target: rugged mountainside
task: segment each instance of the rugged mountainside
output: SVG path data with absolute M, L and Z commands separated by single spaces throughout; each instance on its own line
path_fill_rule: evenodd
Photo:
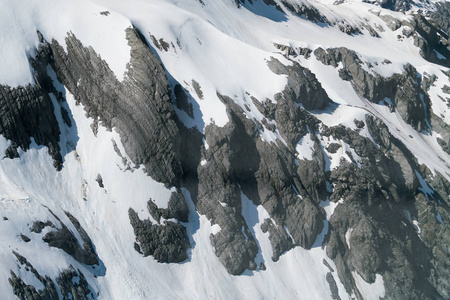
M 249 298 L 302 299 L 450 299 L 450 246 L 450 54 L 449 1 L 214 0 L 88 1 L 44 2 L 0 0 L 0 9 L 5 13 L 0 23 L 0 101 L 0 235 L 1 289 L 7 299 L 90 299 Z

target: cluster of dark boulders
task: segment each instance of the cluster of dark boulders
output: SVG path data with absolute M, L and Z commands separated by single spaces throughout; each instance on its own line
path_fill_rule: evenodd
M 21 267 L 19 268 L 24 268 L 26 272 L 30 272 L 44 285 L 44 289 L 38 291 L 34 286 L 25 284 L 22 279 L 15 274 L 11 269 L 10 271 L 11 277 L 9 278 L 9 282 L 13 290 L 14 295 L 23 300 L 27 299 L 30 300 L 53 300 L 59 299 L 56 287 L 54 283 L 50 277 L 46 276 L 41 276 L 38 272 L 27 260 L 27 259 L 18 253 L 13 251 L 13 255 L 14 254 Z
M 186 252 L 190 247 L 189 239 L 187 235 L 186 228 L 182 224 L 169 221 L 164 221 L 163 224 L 153 224 L 150 219 L 141 220 L 136 212 L 131 207 L 128 212 L 131 225 L 133 227 L 137 243 L 134 245 L 136 250 L 146 256 L 152 255 L 159 263 L 177 263 L 186 260 L 188 257 Z
M 63 300 L 76 299 L 96 299 L 84 275 L 80 270 L 76 270 L 72 265 L 69 265 L 69 268 L 62 271 L 56 279 L 56 281 L 63 297 Z
M 9 282 L 12 287 L 15 296 L 22 300 L 54 300 L 61 299 L 58 292 L 58 287 L 63 300 L 73 299 L 86 300 L 88 299 L 96 299 L 91 289 L 83 274 L 80 270 L 75 270 L 71 264 L 68 269 L 62 271 L 56 279 L 57 285 L 54 282 L 48 275 L 41 276 L 37 270 L 28 262 L 26 258 L 16 252 L 12 251 L 16 257 L 19 264 L 18 265 L 22 272 L 31 272 L 36 279 L 40 281 L 44 288 L 38 291 L 33 285 L 28 285 L 18 276 L 12 270 L 10 271 L 11 277 L 9 278 Z

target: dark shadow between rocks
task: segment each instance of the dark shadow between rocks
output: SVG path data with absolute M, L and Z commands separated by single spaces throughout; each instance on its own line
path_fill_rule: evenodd
M 288 19 L 286 15 L 277 4 L 270 0 L 254 0 L 253 3 L 249 3 L 241 4 L 241 6 L 249 11 L 254 14 L 268 19 L 275 22 L 286 22 Z

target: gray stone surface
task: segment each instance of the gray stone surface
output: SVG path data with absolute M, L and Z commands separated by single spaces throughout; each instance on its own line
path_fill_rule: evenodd
M 358 94 L 372 102 L 378 103 L 386 98 L 391 100 L 395 108 L 406 122 L 410 124 L 415 128 L 419 130 L 427 130 L 427 116 L 429 116 L 429 99 L 425 98 L 423 101 L 420 97 L 421 91 L 421 79 L 417 77 L 417 71 L 412 65 L 408 64 L 404 66 L 404 72 L 400 74 L 394 74 L 393 76 L 386 78 L 376 74 L 367 72 L 363 67 L 363 63 L 355 52 L 346 48 L 333 48 L 325 50 L 320 47 L 314 51 L 316 58 L 324 64 L 336 67 L 342 61 L 344 71 L 339 73 L 343 80 L 351 80 L 353 87 Z
M 127 28 L 126 33 L 128 43 L 131 48 L 131 60 L 124 81 L 120 82 L 105 62 L 95 52 L 91 47 L 85 47 L 75 36 L 70 34 L 66 39 L 67 54 L 57 41 L 52 41 L 51 46 L 57 73 L 62 82 L 71 92 L 77 101 L 83 104 L 89 117 L 101 122 L 101 125 L 111 130 L 113 126 L 119 133 L 126 152 L 135 164 L 144 164 L 148 174 L 158 181 L 171 185 L 176 184 L 179 177 L 181 168 L 179 164 L 179 134 L 174 119 L 175 113 L 171 103 L 171 93 L 165 71 L 157 57 L 152 52 L 145 40 L 136 28 Z
M 188 258 L 186 251 L 190 246 L 189 240 L 186 232 L 186 228 L 181 224 L 170 221 L 164 221 L 164 225 L 160 225 L 154 224 L 148 219 L 141 220 L 136 212 L 131 207 L 128 212 L 129 218 L 135 234 L 138 244 L 135 244 L 136 250 L 146 256 L 152 255 L 159 263 L 172 263 L 184 261 Z
M 24 272 L 33 273 L 26 276 L 28 277 L 34 277 L 43 284 L 43 289 L 38 290 L 32 285 L 28 285 L 14 272 L 10 270 L 11 277 L 9 278 L 9 282 L 13 290 L 14 295 L 21 300 L 54 300 L 61 299 L 65 300 L 73 299 L 84 300 L 96 298 L 85 278 L 84 274 L 79 270 L 75 270 L 71 264 L 69 268 L 62 271 L 56 279 L 57 287 L 54 282 L 48 275 L 41 276 L 37 270 L 28 262 L 26 258 L 13 251 L 13 253 L 17 259 L 19 268 Z M 62 296 L 60 299 L 59 293 L 60 292 Z
M 301 65 L 294 61 L 292 66 L 286 66 L 273 57 L 268 63 L 269 68 L 276 74 L 288 76 L 288 83 L 282 94 L 274 98 L 281 98 L 281 96 L 304 106 L 304 108 L 309 110 L 316 109 L 321 109 L 331 102 L 328 96 L 315 76 L 310 70 L 300 66 Z
M 30 146 L 32 137 L 37 145 L 43 145 L 48 147 L 48 151 L 54 161 L 54 165 L 59 171 L 62 167 L 62 157 L 60 153 L 59 139 L 60 129 L 56 118 L 53 112 L 55 108 L 48 93 L 53 93 L 58 96 L 58 100 L 63 101 L 63 97 L 57 93 L 47 74 L 46 68 L 51 58 L 51 51 L 48 44 L 41 43 L 36 50 L 36 56 L 29 59 L 34 74 L 35 85 L 20 86 L 15 88 L 0 84 L 0 134 L 11 141 L 11 145 L 6 151 L 5 155 L 10 158 L 14 158 L 19 156 L 17 149 L 19 147 L 26 151 Z
M 55 247 L 61 249 L 79 262 L 89 265 L 99 265 L 99 260 L 95 251 L 93 243 L 85 230 L 81 226 L 77 219 L 68 212 L 65 212 L 67 216 L 83 240 L 83 245 L 81 245 L 75 236 L 68 228 L 54 213 L 49 210 L 50 213 L 59 221 L 62 228 L 50 231 L 42 238 L 44 242 L 48 243 L 50 247 Z

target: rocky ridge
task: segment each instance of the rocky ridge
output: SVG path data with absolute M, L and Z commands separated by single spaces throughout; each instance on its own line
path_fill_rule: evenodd
M 246 197 L 256 205 L 262 205 L 270 216 L 262 225 L 263 232 L 268 232 L 273 251 L 273 261 L 297 245 L 309 250 L 317 243 L 336 264 L 338 274 L 348 293 L 363 299 L 355 281 L 355 272 L 369 283 L 374 283 L 378 274 L 383 276 L 387 298 L 448 298 L 449 267 L 447 263 L 449 182 L 439 173 L 434 174 L 424 165 L 420 165 L 404 144 L 393 136 L 382 121 L 368 114 L 364 120 L 356 120 L 357 128 L 353 130 L 342 126 L 328 127 L 308 111 L 329 108 L 333 103 L 313 73 L 295 61 L 289 67 L 274 58 L 267 65 L 273 72 L 288 77 L 287 86 L 271 100 L 250 99 L 264 118 L 261 122 L 246 116 L 246 108 L 239 105 L 229 96 L 216 93 L 227 109 L 228 122 L 223 128 L 210 123 L 204 130 L 204 135 L 194 129 L 187 129 L 177 117 L 173 105 L 193 115 L 182 86 L 175 85 L 172 91 L 163 66 L 136 27 L 125 32 L 131 49 L 131 60 L 129 70 L 123 82 L 119 82 L 107 65 L 92 49 L 85 47 L 72 33 L 66 38 L 67 54 L 56 40 L 49 43 L 43 41 L 36 60 L 45 62 L 43 66 L 35 64 L 37 86 L 10 90 L 7 86 L 0 101 L 15 103 L 19 108 L 5 104 L 5 122 L 0 133 L 15 143 L 7 152 L 7 157 L 14 157 L 17 146 L 25 148 L 33 136 L 37 143 L 48 146 L 57 170 L 62 167 L 58 144 L 59 132 L 45 132 L 50 128 L 59 128 L 53 113 L 55 105 L 64 98 L 56 93 L 44 71 L 50 65 L 56 72 L 61 82 L 84 107 L 88 116 L 94 119 L 92 131 L 101 126 L 118 131 L 127 154 L 136 166 L 143 164 L 151 177 L 170 186 L 189 188 L 198 212 L 221 228 L 210 239 L 216 255 L 230 274 L 237 275 L 247 270 L 264 270 L 263 264 L 257 266 L 254 259 L 260 250 L 256 239 L 242 213 L 242 201 Z M 444 133 L 447 127 L 430 113 L 425 78 L 418 78 L 414 66 L 406 65 L 403 73 L 386 78 L 366 71 L 356 52 L 345 48 L 317 49 L 313 51 L 305 48 L 300 51 L 301 55 L 312 55 L 324 64 L 336 67 L 342 63 L 339 73 L 342 80 L 351 81 L 356 92 L 362 97 L 376 103 L 389 98 L 404 120 L 420 131 L 432 128 Z M 188 258 L 189 239 L 183 222 L 189 222 L 187 203 L 178 190 L 171 195 L 168 209 L 161 209 L 150 200 L 147 207 L 152 219 L 141 220 L 136 211 L 130 208 L 129 218 L 136 237 L 135 250 L 146 256 L 152 255 L 160 262 L 181 262 Z M 97 264 L 98 258 L 87 233 L 70 213 L 65 213 L 84 240 L 83 248 L 76 243 L 76 239 L 61 221 L 62 229 L 47 233 L 43 239 L 51 245 L 60 248 L 82 263 Z M 27 285 L 12 271 L 10 281 L 15 295 L 19 297 L 53 299 L 57 289 L 51 278 L 42 278 L 22 256 L 15 254 L 21 265 L 26 265 L 46 287 L 42 292 Z M 83 274 L 71 266 L 56 279 L 63 297 L 86 297 L 90 292 Z M 305 136 L 312 141 L 312 159 L 299 158 L 296 147 Z M 335 169 L 329 169 L 330 154 L 337 152 L 344 145 L 348 145 L 347 156 Z M 33 111 L 43 113 L 44 125 L 39 122 L 28 124 L 17 117 Z M 322 204 L 326 199 L 339 205 L 328 220 Z M 281 138 L 269 143 L 261 139 L 261 132 L 266 130 L 278 133 Z M 332 295 L 336 299 L 336 283 L 333 277 L 327 276 Z M 323 241 L 317 238 L 324 228 L 324 221 L 328 221 L 329 228 Z M 36 222 L 32 231 L 39 232 L 50 223 Z M 372 139 L 363 136 L 359 133 L 366 126 Z M 296 51 L 283 46 L 288 58 Z M 443 136 L 444 146 L 449 145 L 448 136 Z M 208 147 L 200 143 L 203 136 Z M 51 102 L 51 93 L 58 100 Z M 75 277 L 79 277 L 79 283 L 73 283 Z M 25 113 L 20 111 L 22 101 Z M 39 58 L 45 52 L 45 59 Z

